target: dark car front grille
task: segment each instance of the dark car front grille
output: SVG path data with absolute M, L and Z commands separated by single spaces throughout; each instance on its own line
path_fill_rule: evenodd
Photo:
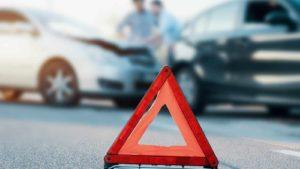
M 136 82 L 135 85 L 135 89 L 140 91 L 144 91 L 148 90 L 151 84 L 152 83 L 142 82 Z
M 121 82 L 109 80 L 101 79 L 99 79 L 98 82 L 100 86 L 106 89 L 119 90 L 123 90 L 124 88 L 124 86 Z
M 154 56 L 153 56 L 151 51 L 150 51 L 146 48 L 137 48 L 135 49 L 131 49 L 131 52 L 126 56 L 128 56 L 131 63 L 136 65 L 140 65 L 146 67 L 151 67 L 155 66 L 155 60 Z
M 141 56 L 134 56 L 136 57 L 131 57 L 130 60 L 131 63 L 135 65 L 140 65 L 146 67 L 152 67 L 156 64 L 155 63 L 154 59 L 153 59 L 149 57 L 149 58 Z

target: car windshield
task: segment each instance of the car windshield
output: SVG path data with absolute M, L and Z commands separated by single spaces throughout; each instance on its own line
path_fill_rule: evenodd
M 58 33 L 71 36 L 87 38 L 92 38 L 99 37 L 97 31 L 83 24 L 68 18 L 52 13 L 38 13 L 36 15 L 42 25 L 48 29 L 57 33 Z

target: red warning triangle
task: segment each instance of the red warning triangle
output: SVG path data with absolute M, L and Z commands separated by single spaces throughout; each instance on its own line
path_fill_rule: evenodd
M 104 159 L 107 168 L 112 165 L 121 164 L 156 165 L 168 165 L 191 166 L 202 166 L 214 168 L 218 167 L 218 161 L 199 124 L 181 91 L 171 70 L 169 67 L 165 67 L 160 73 L 148 91 L 139 104 L 135 111 L 135 112 L 109 150 Z M 186 145 L 180 146 L 165 146 L 145 145 L 139 144 L 139 142 L 151 123 L 158 114 L 163 106 L 167 107 L 180 132 L 184 139 Z

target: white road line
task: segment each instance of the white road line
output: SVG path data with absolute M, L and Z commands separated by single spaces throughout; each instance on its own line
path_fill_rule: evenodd
M 276 150 L 275 152 L 287 155 L 292 156 L 299 157 L 300 159 L 300 152 L 288 150 Z

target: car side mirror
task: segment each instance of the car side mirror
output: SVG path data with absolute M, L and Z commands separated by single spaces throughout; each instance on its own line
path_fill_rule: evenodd
M 287 28 L 291 31 L 292 31 L 296 28 L 296 24 L 295 23 L 288 14 L 289 13 L 283 12 L 275 11 L 270 13 L 266 16 L 265 21 L 265 22 L 271 24 L 269 25 L 280 26 L 287 26 Z

